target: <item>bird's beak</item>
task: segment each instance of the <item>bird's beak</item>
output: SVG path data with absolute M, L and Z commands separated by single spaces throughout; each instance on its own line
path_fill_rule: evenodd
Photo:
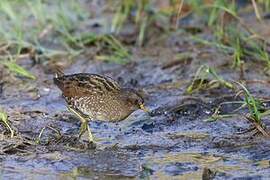
M 146 112 L 150 112 L 148 109 L 144 107 L 144 104 L 140 104 L 139 106 L 141 110 L 142 110 Z

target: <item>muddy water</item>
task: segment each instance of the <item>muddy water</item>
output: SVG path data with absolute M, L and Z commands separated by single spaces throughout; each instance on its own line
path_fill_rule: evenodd
M 200 178 L 231 179 L 236 178 L 267 179 L 270 173 L 269 164 L 269 153 L 270 145 L 269 141 L 261 136 L 254 136 L 250 133 L 239 134 L 239 132 L 250 127 L 249 122 L 243 118 L 236 117 L 210 122 L 204 121 L 213 113 L 213 109 L 220 103 L 235 100 L 233 91 L 223 88 L 197 93 L 191 96 L 185 95 L 185 90 L 194 73 L 202 62 L 209 63 L 219 54 L 193 54 L 189 63 L 179 64 L 168 66 L 174 59 L 172 55 L 175 50 L 163 49 L 156 49 L 152 47 L 137 55 L 139 58 L 125 65 L 118 65 L 107 63 L 90 61 L 82 58 L 72 63 L 65 69 L 65 73 L 86 72 L 105 74 L 111 76 L 126 86 L 143 89 L 146 99 L 146 104 L 152 112 L 148 115 L 141 111 L 136 111 L 124 121 L 117 124 L 98 122 L 90 122 L 91 127 L 98 144 L 97 149 L 89 149 L 82 143 L 76 140 L 79 129 L 79 121 L 67 111 L 59 90 L 52 83 L 52 74 L 46 74 L 44 65 L 39 64 L 32 67 L 24 65 L 39 78 L 35 81 L 30 81 L 19 77 L 15 77 L 3 69 L 4 84 L 1 96 L 1 107 L 5 109 L 13 126 L 17 132 L 15 138 L 10 138 L 7 132 L 1 134 L 1 154 L 0 177 L 4 179 L 72 179 L 76 178 L 85 179 L 91 178 L 112 179 L 156 178 L 161 179 L 202 179 Z M 251 90 L 258 95 L 266 96 L 270 93 L 265 86 L 250 85 Z M 227 79 L 238 78 L 239 72 L 232 72 L 230 68 L 224 69 L 220 68 L 219 72 Z M 224 114 L 229 113 L 238 107 L 228 105 L 222 109 Z M 215 61 L 215 66 L 219 67 L 224 63 L 222 57 Z M 45 127 L 38 145 L 36 141 L 40 132 Z M 256 77 L 256 70 L 248 76 Z M 201 46 L 193 46 L 199 50 L 203 50 Z M 149 51 L 150 56 L 145 55 Z M 158 54 L 152 53 L 158 50 Z

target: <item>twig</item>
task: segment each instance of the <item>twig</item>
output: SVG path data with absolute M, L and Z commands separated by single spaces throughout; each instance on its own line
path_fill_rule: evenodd
M 256 15 L 256 18 L 260 21 L 262 21 L 262 19 L 258 9 L 258 7 L 255 0 L 252 0 L 252 4 Z
M 253 128 L 250 128 L 246 130 L 239 132 L 236 133 L 238 134 L 245 134 L 250 132 L 256 130 L 256 127 L 251 127 Z
M 45 36 L 52 30 L 53 26 L 54 25 L 50 24 L 46 26 L 43 30 L 38 36 L 39 39 L 41 39 Z
M 260 133 L 264 136 L 269 138 L 270 136 L 270 134 L 264 130 L 264 129 L 261 124 L 260 124 L 253 119 L 253 118 L 249 116 L 245 116 L 246 119 L 251 122 Z
M 184 2 L 184 0 L 180 0 L 180 3 L 179 3 L 177 15 L 175 24 L 175 28 L 176 30 L 179 25 L 179 20 L 178 22 L 181 13 Z
M 44 131 L 46 128 L 50 129 L 55 132 L 61 137 L 62 136 L 61 132 L 57 129 L 54 128 L 50 126 L 46 126 L 42 128 L 36 140 L 36 143 L 39 144 L 42 136 L 44 132 Z
M 256 84 L 254 83 L 263 84 L 269 86 L 270 86 L 270 81 L 268 80 L 258 80 L 254 79 L 256 80 L 246 80 L 245 82 L 249 84 Z
M 0 47 L 0 52 L 5 51 L 10 47 L 10 43 L 8 43 Z

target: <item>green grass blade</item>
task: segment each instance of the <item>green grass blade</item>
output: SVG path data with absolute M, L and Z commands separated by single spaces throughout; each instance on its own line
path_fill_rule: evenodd
M 27 78 L 35 80 L 37 78 L 33 75 L 28 71 L 22 67 L 18 65 L 14 62 L 10 61 L 5 61 L 1 64 L 3 64 L 12 72 Z
M 11 134 L 11 138 L 14 137 L 14 131 L 9 124 L 8 118 L 6 113 L 2 110 L 0 108 L 0 122 L 2 122 L 7 129 L 8 127 L 8 131 L 9 130 Z

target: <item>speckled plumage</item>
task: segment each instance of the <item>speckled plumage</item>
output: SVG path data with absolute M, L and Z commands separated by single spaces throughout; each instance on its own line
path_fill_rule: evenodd
M 80 117 L 83 123 L 87 120 L 96 120 L 116 122 L 117 121 L 123 120 L 127 117 L 133 112 L 138 109 L 143 109 L 143 99 L 134 89 L 124 88 L 120 87 L 116 81 L 109 77 L 95 74 L 79 73 L 80 74 L 63 75 L 59 75 L 54 78 L 54 82 L 59 88 L 61 90 L 70 110 Z
M 137 109 L 139 109 L 139 103 L 143 103 L 143 99 L 133 90 L 129 89 L 121 88 L 116 81 L 108 77 L 102 76 L 96 74 L 92 74 L 80 73 L 81 74 L 65 75 L 54 79 L 55 83 L 62 91 L 67 104 L 79 112 L 84 116 L 90 119 L 105 121 L 119 121 L 124 119 L 130 114 Z M 138 100 L 138 102 L 134 101 Z

